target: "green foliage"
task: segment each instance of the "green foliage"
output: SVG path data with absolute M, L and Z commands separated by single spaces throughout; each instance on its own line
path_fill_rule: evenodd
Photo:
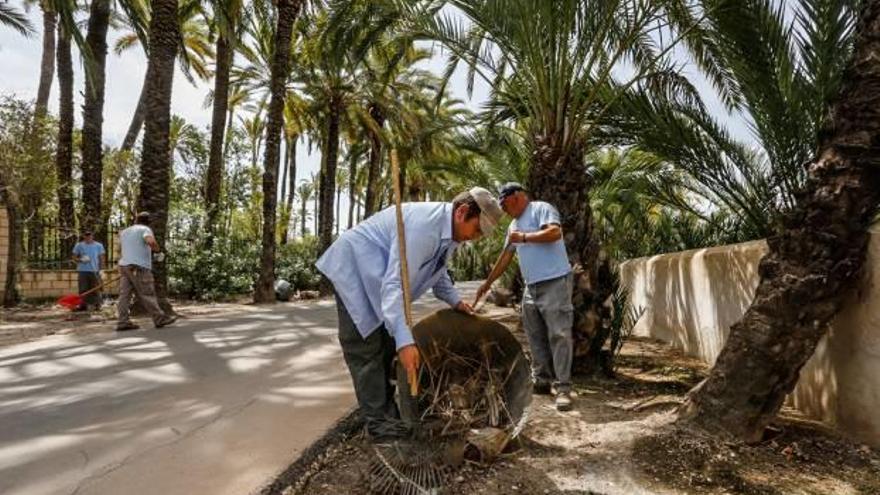
M 246 294 L 252 291 L 259 264 L 259 243 L 225 238 L 218 238 L 210 251 L 198 248 L 198 244 L 189 242 L 169 243 L 167 250 L 168 255 L 169 287 L 171 293 L 177 296 L 197 300 L 222 300 L 237 295 Z
M 20 206 L 24 218 L 38 215 L 42 216 L 55 210 L 53 200 L 55 188 L 54 155 L 57 123 L 50 116 L 34 122 L 33 104 L 12 96 L 7 95 L 0 97 L 0 182 L 7 187 L 7 198 Z
M 287 244 L 278 246 L 276 253 L 276 279 L 284 279 L 291 283 L 294 290 L 317 290 L 322 277 L 315 266 L 317 259 L 317 237 L 310 235 Z

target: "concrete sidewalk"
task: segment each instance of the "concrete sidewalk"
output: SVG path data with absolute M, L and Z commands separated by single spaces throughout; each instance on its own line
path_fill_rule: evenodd
M 165 329 L 83 336 L 53 337 L 0 349 L 0 493 L 8 495 L 77 494 L 250 494 L 268 482 L 355 404 L 352 388 L 336 337 L 336 310 L 331 300 L 253 308 L 239 315 L 187 320 Z M 430 296 L 414 306 L 418 316 L 446 306 Z M 475 283 L 458 284 L 463 296 L 474 293 Z

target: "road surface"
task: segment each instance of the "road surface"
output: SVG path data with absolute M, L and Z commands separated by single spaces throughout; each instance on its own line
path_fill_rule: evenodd
M 248 307 L 240 313 L 182 320 L 173 327 L 115 334 L 47 337 L 37 341 L 0 348 L 0 494 L 9 495 L 249 494 L 258 491 L 354 405 L 353 391 L 336 337 L 336 310 L 331 300 L 308 303 L 281 304 L 271 307 Z M 428 295 L 414 306 L 417 316 L 446 306 Z M 460 284 L 463 294 L 472 294 L 474 284 Z

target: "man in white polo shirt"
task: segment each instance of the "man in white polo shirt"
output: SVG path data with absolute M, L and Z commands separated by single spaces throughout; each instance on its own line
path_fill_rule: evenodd
M 158 305 L 155 294 L 154 279 L 152 272 L 152 255 L 155 251 L 158 256 L 162 256 L 159 246 L 149 226 L 150 216 L 148 212 L 142 212 L 137 215 L 135 224 L 123 230 L 120 234 L 121 257 L 119 262 L 120 280 L 120 291 L 118 305 L 118 318 L 117 331 L 126 331 L 140 328 L 130 320 L 129 306 L 132 293 L 134 293 L 153 320 L 155 327 L 160 328 L 175 322 L 176 317 L 164 314 Z
M 516 254 L 519 258 L 520 269 L 526 286 L 522 303 L 522 322 L 530 343 L 535 394 L 550 394 L 553 387 L 556 391 L 555 404 L 559 411 L 571 410 L 571 371 L 573 352 L 572 327 L 573 323 L 572 290 L 573 278 L 563 239 L 560 216 L 556 208 L 545 202 L 531 200 L 522 186 L 517 183 L 507 183 L 499 189 L 499 202 L 503 210 L 514 219 L 509 226 L 506 246 L 487 279 L 478 290 L 476 300 L 489 291 L 492 283 L 503 274 Z

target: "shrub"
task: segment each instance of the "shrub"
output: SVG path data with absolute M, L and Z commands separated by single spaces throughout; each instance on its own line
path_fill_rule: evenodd
M 276 278 L 288 280 L 296 291 L 307 290 L 318 290 L 321 279 L 321 275 L 315 266 L 317 259 L 317 237 L 308 235 L 302 238 L 292 241 L 287 244 L 278 246 L 276 253 Z
M 197 242 L 176 242 L 168 246 L 169 290 L 173 295 L 198 300 L 213 300 L 224 299 L 234 295 L 247 294 L 252 292 L 255 280 L 259 272 L 259 243 L 245 240 L 217 238 L 211 251 L 200 249 Z

